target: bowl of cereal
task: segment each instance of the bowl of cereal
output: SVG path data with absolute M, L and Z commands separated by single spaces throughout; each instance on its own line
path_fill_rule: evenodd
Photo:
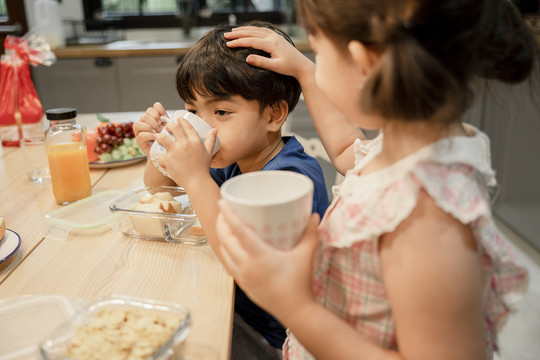
M 40 344 L 40 352 L 44 360 L 53 360 L 127 359 L 136 360 L 148 360 L 167 359 L 173 355 L 181 353 L 183 344 L 190 331 L 190 311 L 182 305 L 152 300 L 134 298 L 122 296 L 111 296 L 93 301 L 51 333 L 45 341 Z

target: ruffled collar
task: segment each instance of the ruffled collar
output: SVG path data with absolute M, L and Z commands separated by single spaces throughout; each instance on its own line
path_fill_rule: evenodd
M 355 182 L 355 186 L 366 185 L 386 186 L 414 168 L 417 163 L 428 162 L 448 165 L 457 164 L 468 165 L 475 169 L 483 178 L 488 187 L 496 187 L 495 171 L 491 168 L 490 145 L 489 138 L 482 132 L 473 126 L 464 124 L 467 135 L 445 138 L 424 147 L 412 154 L 385 168 L 372 173 L 361 175 L 362 170 L 382 150 L 383 136 L 382 132 L 377 138 L 372 140 L 373 144 L 359 145 L 362 150 L 367 150 L 367 155 L 357 163 L 355 167 L 347 172 L 347 177 Z

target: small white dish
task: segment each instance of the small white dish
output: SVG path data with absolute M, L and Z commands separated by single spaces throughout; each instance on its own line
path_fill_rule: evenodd
M 0 242 L 0 263 L 2 263 L 14 254 L 19 248 L 21 243 L 21 239 L 19 235 L 15 232 L 7 228 L 5 234 L 3 238 Z

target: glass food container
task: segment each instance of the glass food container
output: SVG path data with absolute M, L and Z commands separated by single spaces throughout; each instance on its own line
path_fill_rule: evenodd
M 163 360 L 182 353 L 183 343 L 190 331 L 190 311 L 183 305 L 158 301 L 113 295 L 108 297 L 98 299 L 89 304 L 53 331 L 39 346 L 42 357 L 46 360 L 74 360 L 84 358 L 86 353 L 96 359 L 96 352 L 106 351 L 106 355 L 100 358 L 105 358 L 114 353 L 130 354 L 130 358 L 149 360 Z
M 149 186 L 138 188 L 110 204 L 110 210 L 117 215 L 117 220 L 112 227 L 126 236 L 131 237 L 198 245 L 206 243 L 206 237 L 203 233 L 185 190 L 181 187 L 167 186 Z M 167 209 L 170 203 L 177 208 Z M 166 199 L 161 200 L 156 198 Z

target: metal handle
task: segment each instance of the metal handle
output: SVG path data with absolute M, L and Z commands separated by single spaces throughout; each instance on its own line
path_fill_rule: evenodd
M 94 63 L 96 67 L 109 67 L 113 65 L 112 59 L 105 57 L 102 58 L 96 58 Z
M 19 22 L 16 23 L 12 25 L 0 25 L 0 33 L 16 33 L 18 34 L 22 32 L 22 26 Z

